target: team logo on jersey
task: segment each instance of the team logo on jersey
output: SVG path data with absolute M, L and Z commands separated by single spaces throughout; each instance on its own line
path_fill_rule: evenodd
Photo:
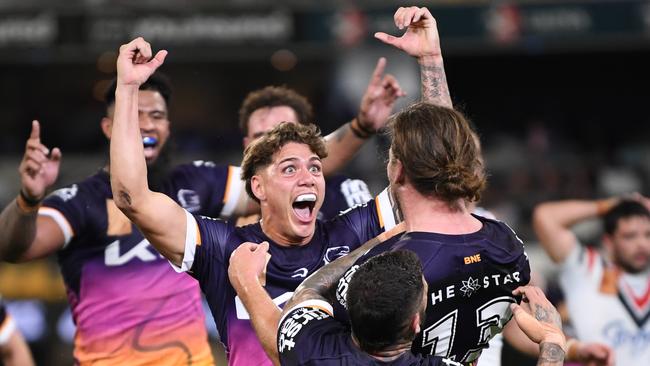
M 297 269 L 291 277 L 293 278 L 302 277 L 300 278 L 304 278 L 307 276 L 308 272 L 308 271 L 305 267 Z
M 193 160 L 193 165 L 197 167 L 203 167 L 201 166 L 213 168 L 217 165 L 214 162 L 210 161 L 199 160 L 195 160 L 194 162 Z
M 198 194 L 194 190 L 186 189 L 180 189 L 177 194 L 178 201 L 181 206 L 190 212 L 195 212 L 201 210 L 200 200 Z
M 75 197 L 78 191 L 78 187 L 77 184 L 73 184 L 71 187 L 67 188 L 62 188 L 55 191 L 52 194 L 59 197 L 60 198 L 65 202 Z
M 349 246 L 337 246 L 339 247 L 334 247 L 327 249 L 324 259 L 324 263 L 327 264 L 338 258 L 346 255 L 349 254 L 350 250 Z
M 470 297 L 482 287 L 479 284 L 478 279 L 474 279 L 470 276 L 467 280 L 460 281 L 462 282 L 462 286 L 460 289 L 461 292 L 464 297 Z

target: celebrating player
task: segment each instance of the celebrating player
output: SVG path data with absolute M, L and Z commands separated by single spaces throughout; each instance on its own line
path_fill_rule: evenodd
M 262 219 L 259 223 L 239 228 L 220 221 L 192 215 L 166 196 L 149 190 L 147 179 L 147 168 L 144 160 L 132 158 L 144 154 L 137 122 L 138 88 L 164 60 L 166 52 L 160 51 L 151 59 L 151 47 L 143 39 L 139 38 L 122 46 L 118 58 L 118 85 L 116 91 L 116 107 L 111 139 L 111 184 L 117 205 L 139 228 L 151 243 L 180 270 L 189 271 L 197 279 L 206 295 L 224 343 L 228 347 L 230 364 L 261 364 L 270 363 L 254 334 L 248 315 L 241 305 L 228 281 L 227 273 L 228 257 L 233 250 L 244 241 L 271 241 L 272 255 L 267 271 L 266 290 L 279 304 L 283 303 L 303 278 L 325 263 L 345 254 L 379 233 L 382 229 L 396 221 L 386 192 L 379 199 L 349 212 L 344 216 L 325 224 L 315 220 L 323 200 L 324 184 L 321 160 L 327 155 L 324 142 L 315 127 L 290 123 L 281 124 L 249 146 L 246 151 L 242 169 L 247 191 L 251 197 L 260 203 Z M 278 319 L 281 311 L 275 306 L 275 315 Z
M 366 202 L 372 198 L 365 182 L 357 179 L 349 179 L 343 175 L 327 176 L 332 172 L 339 169 L 363 143 L 370 136 L 385 125 L 397 98 L 404 95 L 395 78 L 389 74 L 383 75 L 387 60 L 380 58 L 361 102 L 359 115 L 349 123 L 345 124 L 326 138 L 329 152 L 337 151 L 336 156 L 329 156 L 324 171 L 326 178 L 326 191 L 325 200 L 319 214 L 320 219 L 330 219 L 347 209 Z M 312 108 L 307 99 L 289 88 L 270 86 L 248 93 L 239 111 L 239 126 L 244 136 L 243 143 L 245 148 L 252 142 L 282 122 L 307 123 L 313 121 Z M 257 216 L 240 222 L 255 222 L 260 218 Z

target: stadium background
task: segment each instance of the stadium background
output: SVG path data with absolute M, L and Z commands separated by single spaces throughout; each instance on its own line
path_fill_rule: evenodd
M 376 30 L 397 34 L 391 18 L 395 8 L 413 4 L 405 1 L 350 1 L 194 0 L 190 1 L 46 0 L 1 0 L 0 5 L 0 202 L 3 206 L 16 196 L 19 188 L 18 167 L 32 119 L 41 120 L 44 144 L 63 149 L 63 160 L 58 187 L 90 175 L 107 161 L 107 145 L 98 125 L 104 112 L 101 95 L 115 71 L 114 63 L 118 46 L 137 36 L 144 36 L 157 49 L 166 48 L 171 52 L 162 70 L 173 82 L 174 94 L 170 111 L 177 163 L 197 159 L 237 164 L 241 157 L 241 137 L 237 125 L 237 110 L 246 92 L 270 84 L 284 84 L 309 97 L 314 105 L 318 123 L 326 134 L 353 117 L 377 57 L 388 58 L 388 71 L 395 74 L 408 94 L 400 107 L 419 97 L 418 67 L 414 60 L 371 38 Z M 532 265 L 541 283 L 552 283 L 554 268 L 539 250 L 529 225 L 532 206 L 546 199 L 602 197 L 635 190 L 650 195 L 649 92 L 646 85 L 650 78 L 650 1 L 566 1 L 540 0 L 518 1 L 447 1 L 416 2 L 429 7 L 438 22 L 449 85 L 455 104 L 469 115 L 481 133 L 490 179 L 482 204 L 511 225 L 527 243 Z M 22 266 L 0 264 L 0 289 L 31 345 L 39 365 L 67 365 L 71 364 L 70 323 L 64 315 L 68 306 L 54 257 Z M 365 179 L 375 194 L 385 185 L 385 138 L 376 137 L 347 168 L 348 174 Z M 600 227 L 587 224 L 578 229 L 586 241 L 596 243 Z

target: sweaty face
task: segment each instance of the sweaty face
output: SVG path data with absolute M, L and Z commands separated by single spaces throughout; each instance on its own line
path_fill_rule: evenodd
M 616 263 L 628 272 L 637 273 L 645 270 L 650 267 L 650 219 L 640 216 L 633 216 L 619 219 L 616 230 L 610 237 L 614 259 Z
M 282 122 L 298 122 L 297 114 L 295 112 L 291 107 L 285 106 L 277 106 L 275 107 L 266 107 L 255 110 L 250 116 L 248 122 L 248 133 L 244 140 L 244 147 L 246 147 L 253 141 L 266 133 Z
M 299 245 L 307 243 L 313 236 L 317 214 L 322 204 L 325 192 L 325 185 L 320 158 L 305 144 L 290 142 L 285 145 L 274 155 L 272 163 L 261 171 L 258 176 L 263 194 L 260 198 L 262 209 L 263 228 L 266 233 L 281 244 Z

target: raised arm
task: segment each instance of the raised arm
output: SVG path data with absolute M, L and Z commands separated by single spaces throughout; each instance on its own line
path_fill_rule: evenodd
M 382 57 L 378 61 L 360 104 L 358 116 L 350 122 L 345 124 L 325 137 L 329 156 L 323 160 L 323 174 L 328 175 L 335 173 L 347 164 L 369 138 L 386 125 L 389 117 L 392 113 L 396 100 L 405 95 L 394 75 L 384 73 L 386 65 L 386 59 Z
M 138 95 L 139 87 L 164 61 L 167 51 L 160 51 L 152 58 L 151 46 L 142 38 L 138 38 L 120 47 L 117 63 L 117 83 L 114 115 L 110 145 L 110 162 L 111 186 L 115 203 L 128 218 L 135 223 L 152 245 L 163 255 L 173 263 L 180 266 L 183 258 L 186 232 L 186 215 L 184 210 L 166 195 L 148 190 L 147 172 L 138 117 Z
M 421 74 L 421 88 L 423 101 L 442 106 L 453 108 L 445 73 L 436 21 L 427 8 L 414 6 L 405 8 L 401 6 L 394 15 L 395 24 L 400 30 L 406 28 L 406 32 L 401 37 L 397 37 L 381 32 L 374 33 L 376 38 L 399 49 L 416 58 L 420 66 Z
M 21 191 L 17 198 L 9 203 L 0 214 L 0 259 L 12 262 L 17 262 L 45 256 L 61 248 L 64 243 L 64 234 L 51 217 L 38 216 L 37 211 L 49 187 L 53 185 L 58 175 L 61 157 L 61 151 L 57 148 L 50 150 L 40 142 L 40 125 L 38 121 L 33 121 L 30 136 L 26 143 L 25 153 L 19 167 L 19 172 L 21 179 Z
M 606 212 L 620 201 L 617 197 L 604 200 L 587 201 L 573 200 L 550 202 L 542 203 L 535 208 L 533 215 L 533 226 L 536 234 L 541 244 L 547 253 L 554 262 L 559 263 L 563 262 L 577 244 L 577 239 L 574 233 L 570 230 L 573 225 L 590 218 L 596 217 Z

